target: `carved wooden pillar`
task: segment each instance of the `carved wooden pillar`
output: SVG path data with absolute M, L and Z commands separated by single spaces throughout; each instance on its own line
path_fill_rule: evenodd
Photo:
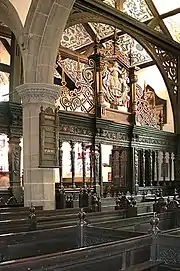
M 59 176 L 60 184 L 60 188 L 63 188 L 63 156 L 62 143 L 63 142 L 59 141 Z
M 21 201 L 22 191 L 20 176 L 20 169 L 21 163 L 20 165 L 21 157 L 21 153 L 20 140 L 19 136 L 11 134 L 9 134 L 9 146 L 8 159 L 9 165 L 10 183 L 10 188 L 17 201 L 19 202 Z
M 138 175 L 139 177 L 138 170 L 138 152 L 137 148 L 133 148 L 133 163 L 134 161 L 133 166 L 133 187 L 132 191 L 133 190 L 132 192 L 136 194 L 137 194 L 139 188 Z
M 137 80 L 136 69 L 137 68 L 133 67 L 131 69 L 130 67 L 130 72 L 129 76 L 130 80 L 131 96 L 131 111 L 133 115 L 133 120 L 132 120 L 135 124 L 136 120 L 135 117 L 137 108 L 136 99 L 136 85 L 138 78 Z
M 157 151 L 159 150 L 155 151 L 155 160 L 156 172 L 156 176 L 157 186 L 159 186 L 159 151 Z
M 112 177 L 113 185 L 118 186 L 119 186 L 120 170 L 119 155 L 120 157 L 119 147 L 113 146 L 112 153 Z
M 152 169 L 153 163 L 152 150 L 149 150 L 149 183 L 151 187 L 153 184 L 153 182 Z
M 90 187 L 93 187 L 93 162 L 94 158 L 93 157 L 94 153 L 92 145 L 91 144 L 90 151 Z
M 74 188 L 76 187 L 75 182 L 75 144 L 72 140 L 70 143 L 71 149 L 70 153 L 71 161 L 71 166 L 72 180 L 72 187 Z
M 100 184 L 99 186 L 100 180 L 100 148 L 99 144 L 97 145 L 95 145 L 94 148 L 94 177 L 93 175 L 94 179 L 94 189 L 97 194 L 100 194 Z
M 166 153 L 167 152 L 163 151 L 162 165 L 162 169 L 163 173 L 162 171 L 163 175 L 163 184 L 165 184 L 166 178 Z
M 146 150 L 142 149 L 142 184 L 144 188 L 146 185 L 146 158 L 145 151 Z
M 173 153 L 171 152 L 169 152 L 169 180 L 171 183 L 172 179 L 172 165 L 173 159 L 172 156 L 173 158 Z
M 103 196 L 103 191 L 104 193 L 103 188 L 103 184 L 102 169 L 102 146 L 100 142 L 99 147 L 99 155 L 100 153 L 99 160 L 99 179 L 100 191 L 100 195 Z
M 83 187 L 86 187 L 86 146 L 84 142 L 82 144 L 82 162 L 83 176 Z
M 171 156 L 172 158 L 172 181 L 175 181 L 175 153 L 173 152 Z
M 104 96 L 102 84 L 103 84 L 102 77 L 103 66 L 102 62 L 103 56 L 100 51 L 101 45 L 98 40 L 97 42 L 96 40 L 94 48 L 94 53 L 90 58 L 94 60 L 95 66 L 95 75 L 94 86 L 94 90 L 96 106 L 96 111 L 95 113 L 97 117 L 101 117 L 102 114 L 104 114 Z

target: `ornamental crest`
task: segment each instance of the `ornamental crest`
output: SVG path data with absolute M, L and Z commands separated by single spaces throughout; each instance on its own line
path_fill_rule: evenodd
M 122 106 L 126 106 L 130 99 L 129 94 L 130 89 L 128 83 L 129 85 L 128 73 L 126 69 L 120 65 L 118 61 L 114 60 L 115 61 L 106 61 L 102 72 L 102 83 L 105 101 L 110 103 L 112 105 L 117 106 L 115 107 Z
M 119 47 L 116 43 L 116 39 L 112 44 L 107 44 L 106 48 L 101 48 L 100 51 L 102 57 L 102 61 L 101 65 L 102 69 L 102 84 L 104 99 L 106 103 L 110 104 L 110 107 L 115 109 L 119 109 L 124 106 L 124 107 L 128 108 L 128 105 L 130 100 L 129 93 L 130 89 L 129 82 L 129 70 L 130 66 L 129 57 L 127 57 L 122 51 L 121 52 Z

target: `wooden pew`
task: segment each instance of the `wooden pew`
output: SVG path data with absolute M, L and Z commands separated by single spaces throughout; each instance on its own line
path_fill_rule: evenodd
M 161 264 L 160 262 L 151 262 L 151 253 L 152 237 L 149 233 L 149 235 L 139 236 L 132 238 L 125 239 L 118 241 L 105 242 L 101 244 L 94 244 L 88 247 L 79 250 L 75 248 L 70 250 L 62 251 L 34 257 L 27 257 L 22 259 L 16 260 L 9 260 L 8 262 L 4 262 L 0 263 L 0 270 L 16 270 L 20 271 L 29 270 L 34 270 L 38 271 L 47 269 L 50 270 L 82 271 L 87 270 L 99 271 L 100 270 L 107 271 L 111 270 L 112 271 L 122 270 L 122 268 L 125 270 L 147 270 L 146 267 L 150 268 L 157 266 Z M 104 230 L 102 233 L 98 233 L 97 237 L 104 234 Z M 111 236 L 115 233 L 109 232 L 109 236 Z M 121 234 L 117 232 L 118 237 L 122 235 Z M 16 247 L 14 247 L 14 252 L 16 251 Z
M 81 231 L 79 226 L 74 226 L 53 230 L 55 229 L 51 229 L 39 231 L 19 233 L 8 234 L 0 235 L 0 245 L 1 261 L 8 261 L 22 258 L 38 256 L 46 254 L 71 250 L 76 249 L 82 245 L 80 235 Z M 83 246 L 90 246 L 115 241 L 123 240 L 127 239 L 131 237 L 137 237 L 141 235 L 137 233 L 131 233 L 119 231 L 102 229 L 92 227 L 84 226 L 84 237 Z
M 119 219 L 111 221 L 109 220 L 110 221 L 93 222 L 92 224 L 97 227 L 107 228 L 116 229 L 122 229 L 130 231 L 136 231 L 140 232 L 145 233 L 148 231 L 149 227 L 149 222 L 152 216 L 152 213 L 147 213 L 149 214 L 139 215 L 136 217 L 129 218 L 125 219 Z M 159 226 L 160 230 L 166 230 L 178 227 L 180 224 L 180 209 L 176 209 L 170 212 L 161 213 L 157 215 L 159 217 L 160 221 Z
M 65 227 L 68 226 L 77 225 L 79 209 L 74 209 L 72 213 L 69 209 L 69 212 L 63 210 L 45 211 L 38 211 L 36 215 L 37 223 L 37 230 L 41 230 L 51 228 Z M 17 218 L 13 215 L 13 219 L 9 219 L 3 220 L 0 221 L 0 233 L 8 233 L 15 232 L 28 231 L 29 226 L 30 222 L 28 218 L 29 213 L 27 213 L 25 218 Z M 104 221 L 113 221 L 124 217 L 124 210 L 117 210 L 119 211 L 114 211 L 110 213 L 108 212 L 88 213 L 87 216 L 87 220 L 91 223 L 100 223 Z M 3 213 L 2 216 L 3 218 Z

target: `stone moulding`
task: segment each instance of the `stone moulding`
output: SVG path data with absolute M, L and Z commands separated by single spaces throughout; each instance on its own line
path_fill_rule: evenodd
M 55 107 L 55 102 L 59 95 L 59 86 L 55 85 L 47 84 L 36 83 L 32 84 L 24 84 L 17 87 L 16 90 L 21 98 L 22 99 L 22 103 L 23 105 L 35 103 L 38 104 L 42 104 L 44 103 L 50 105 L 54 105 Z

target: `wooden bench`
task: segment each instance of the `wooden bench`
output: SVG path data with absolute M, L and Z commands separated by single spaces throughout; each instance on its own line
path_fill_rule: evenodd
M 163 262 L 161 261 L 148 261 L 138 264 L 126 269 L 126 271 L 147 271 L 154 270 L 154 268 L 158 268 L 159 266 L 163 264 Z
M 97 271 L 101 270 L 106 271 L 114 271 L 121 270 L 125 263 L 127 267 L 133 267 L 133 266 L 150 260 L 150 250 L 152 242 L 152 238 L 151 235 L 146 235 L 120 241 L 116 241 L 100 244 L 94 245 L 80 249 L 73 249 L 69 251 L 60 252 L 44 255 L 37 257 L 33 257 L 16 260 L 0 263 L 0 271 L 9 270 L 16 270 L 20 271 L 29 270 L 33 271 L 34 270 L 38 271 L 43 270 L 52 270 L 81 271 L 88 270 Z M 134 262 L 129 263 L 129 257 L 136 260 L 134 265 Z
M 69 212 L 63 210 L 47 211 L 38 211 L 36 215 L 37 223 L 37 230 L 41 230 L 51 228 L 65 227 L 68 226 L 77 225 L 79 209 L 72 211 L 71 213 L 70 209 Z M 25 217 L 21 218 L 17 218 L 13 215 L 13 219 L 1 220 L 0 223 L 0 233 L 8 233 L 15 232 L 28 231 L 29 226 L 30 222 L 28 218 L 29 213 L 27 213 Z M 114 211 L 110 213 L 108 212 L 88 213 L 87 216 L 87 220 L 91 223 L 100 223 L 106 221 L 113 221 L 123 217 L 124 215 L 124 210 L 117 210 L 119 211 Z M 9 217 L 11 217 L 10 215 L 9 213 Z

